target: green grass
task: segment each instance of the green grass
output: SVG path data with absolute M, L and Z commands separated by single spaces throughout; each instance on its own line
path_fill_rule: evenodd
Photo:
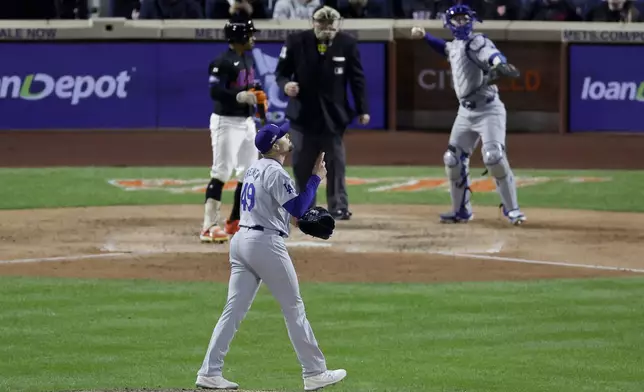
M 332 391 L 523 392 L 644 392 L 644 278 L 631 279 L 561 280 L 504 283 L 418 284 L 304 284 L 302 288 L 310 320 L 330 367 L 346 367 L 350 374 L 345 382 Z M 123 388 L 191 388 L 226 295 L 226 285 L 210 283 L 173 283 L 144 280 L 89 280 L 0 277 L 0 391 L 51 391 Z M 141 178 L 203 179 L 203 186 L 208 182 L 208 168 L 80 168 L 0 169 L 0 209 L 88 206 L 166 204 L 201 204 L 202 194 L 174 194 L 161 190 L 125 191 L 106 183 L 108 179 Z M 226 375 L 246 389 L 302 390 L 298 363 L 287 337 L 279 306 L 263 288 L 235 339 L 226 361 Z M 644 212 L 644 171 L 554 171 L 516 170 L 517 176 L 548 176 L 562 179 L 518 190 L 522 207 L 569 208 Z M 351 204 L 369 203 L 448 204 L 448 195 L 443 189 L 412 192 L 368 192 L 371 185 L 350 187 Z M 443 168 L 402 167 L 349 167 L 349 177 L 444 177 Z M 610 182 L 573 184 L 563 180 L 567 176 L 611 177 Z M 496 205 L 499 199 L 495 193 L 475 193 L 475 204 Z M 225 192 L 224 203 L 231 203 L 232 192 Z M 483 170 L 477 167 L 471 171 L 475 177 Z
M 571 280 L 501 283 L 470 283 L 433 285 L 371 284 L 304 284 L 302 290 L 310 320 L 330 367 L 346 367 L 350 376 L 333 391 L 521 392 L 568 391 L 581 392 L 644 391 L 644 279 L 631 279 Z M 101 280 L 47 279 L 0 277 L 0 391 L 74 390 L 100 388 L 191 388 L 214 326 L 226 296 L 226 285 L 206 283 L 174 283 L 139 280 Z M 264 287 L 234 340 L 226 362 L 226 375 L 248 389 L 301 390 L 300 368 L 289 342 L 279 307 Z
M 147 167 L 115 168 L 82 168 L 6 169 L 0 169 L 0 209 L 120 205 L 176 204 L 199 204 L 203 202 L 203 194 L 173 194 L 160 190 L 126 191 L 106 183 L 110 179 L 147 178 L 203 179 L 203 185 L 208 183 L 208 168 L 183 167 L 179 168 L 151 168 Z M 561 180 L 520 188 L 518 193 L 522 207 L 541 207 L 644 212 L 644 171 L 563 171 L 517 170 L 517 176 L 548 176 L 561 178 L 571 176 L 609 177 L 612 181 L 597 183 L 571 183 Z M 349 187 L 350 200 L 352 204 L 370 203 L 375 204 L 449 204 L 449 199 L 445 190 L 429 190 L 418 192 L 369 192 L 370 185 Z M 443 168 L 407 167 L 350 167 L 347 173 L 348 177 L 401 177 L 444 176 Z M 477 205 L 498 205 L 498 197 L 495 192 L 485 193 L 478 192 L 472 198 Z M 223 203 L 231 203 L 232 192 L 225 192 Z M 473 177 L 479 176 L 483 168 L 472 168 Z M 320 189 L 320 202 L 324 202 L 324 189 Z

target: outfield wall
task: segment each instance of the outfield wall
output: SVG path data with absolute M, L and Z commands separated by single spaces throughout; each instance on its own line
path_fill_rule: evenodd
M 56 129 L 204 129 L 212 106 L 207 93 L 206 63 L 227 45 L 223 41 L 222 20 L 204 20 L 132 21 L 116 17 L 88 20 L 0 21 L 0 47 L 4 56 L 0 66 L 0 130 Z M 522 70 L 522 78 L 499 85 L 507 109 L 509 131 L 559 132 L 644 132 L 644 82 L 640 72 L 644 67 L 644 27 L 637 24 L 486 21 L 477 28 L 495 41 L 508 58 Z M 372 122 L 365 127 L 354 124 L 353 128 L 384 129 L 446 130 L 450 128 L 458 105 L 451 88 L 448 64 L 421 41 L 412 41 L 409 35 L 412 24 L 420 24 L 433 34 L 447 39 L 449 33 L 437 20 L 345 20 L 343 28 L 358 38 L 366 76 Z M 290 32 L 309 28 L 308 21 L 257 21 L 259 43 L 253 52 L 261 79 L 272 103 L 268 119 L 277 123 L 283 120 L 287 99 L 276 85 L 273 73 L 283 41 Z

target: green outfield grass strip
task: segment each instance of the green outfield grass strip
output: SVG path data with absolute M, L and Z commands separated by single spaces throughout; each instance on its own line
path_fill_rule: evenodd
M 47 208 L 85 206 L 177 204 L 201 204 L 203 200 L 202 188 L 208 183 L 208 168 L 181 167 L 171 168 L 134 167 L 122 168 L 89 167 L 81 168 L 0 169 L 0 209 Z M 517 181 L 520 185 L 519 198 L 522 207 L 566 208 L 615 211 L 644 212 L 644 205 L 640 202 L 644 197 L 644 171 L 580 171 L 516 170 Z M 399 167 L 360 166 L 348 168 L 350 203 L 355 204 L 450 204 L 443 168 L 438 167 Z M 498 197 L 491 179 L 479 176 L 483 168 L 472 168 L 474 188 L 473 202 L 477 205 L 498 205 Z M 233 195 L 232 189 L 224 192 L 223 203 L 230 203 Z M 320 202 L 324 201 L 324 188 L 319 190 Z M 154 185 L 146 187 L 140 184 Z
M 310 321 L 331 368 L 344 367 L 350 372 L 344 383 L 328 390 L 338 392 L 394 391 L 541 392 L 545 391 L 642 392 L 644 352 L 638 348 L 644 346 L 644 278 L 433 284 L 302 284 L 302 291 Z M 142 280 L 90 280 L 1 277 L 0 282 L 0 391 L 34 391 L 104 390 L 132 388 L 165 389 L 191 388 L 215 323 L 226 298 L 226 285 L 211 283 L 179 283 Z M 302 391 L 300 369 L 288 339 L 280 308 L 264 287 L 242 323 L 226 360 L 226 376 L 246 390 Z

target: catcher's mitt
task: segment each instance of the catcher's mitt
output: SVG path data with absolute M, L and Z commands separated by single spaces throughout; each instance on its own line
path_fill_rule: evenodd
M 318 206 L 319 207 L 314 207 L 305 212 L 302 217 L 298 221 L 298 226 L 302 232 L 308 235 L 326 240 L 330 238 L 335 228 L 335 220 L 329 212 L 329 211 L 322 207 Z
M 499 63 L 490 70 L 488 77 L 489 83 L 494 82 L 502 77 L 517 78 L 520 76 L 520 72 L 514 65 L 507 63 Z

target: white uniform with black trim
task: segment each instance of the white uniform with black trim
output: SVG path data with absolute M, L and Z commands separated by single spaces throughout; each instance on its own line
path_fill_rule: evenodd
M 222 116 L 212 113 L 210 117 L 210 121 L 211 143 L 213 155 L 213 161 L 209 177 L 217 179 L 225 183 L 231 179 L 241 181 L 247 168 L 251 166 L 258 158 L 258 154 L 254 144 L 254 140 L 256 133 L 256 125 L 254 121 L 251 117 L 245 117 Z
M 211 134 L 211 142 L 213 154 L 213 162 L 209 176 L 224 183 L 231 179 L 242 180 L 245 170 L 258 159 L 258 153 L 254 145 L 254 138 L 256 134 L 256 126 L 252 114 L 254 110 L 252 106 L 236 102 L 235 96 L 218 97 L 214 102 L 215 108 L 210 116 L 209 126 Z M 210 86 L 219 84 L 224 88 L 230 88 L 246 90 L 255 82 L 255 74 L 254 63 L 251 53 L 246 53 L 239 55 L 229 50 L 224 52 L 215 60 L 209 64 L 209 82 Z

